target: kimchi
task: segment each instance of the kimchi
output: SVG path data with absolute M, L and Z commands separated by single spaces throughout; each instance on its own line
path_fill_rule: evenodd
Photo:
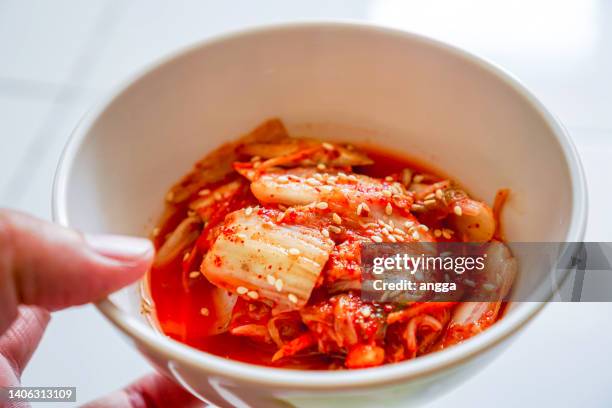
M 351 145 L 290 136 L 281 121 L 273 118 L 233 143 L 226 144 L 197 162 L 191 171 L 167 192 L 165 211 L 152 235 L 157 251 L 148 279 L 155 320 L 165 334 L 198 349 L 230 359 L 277 367 L 312 369 L 364 368 L 411 359 L 457 344 L 488 328 L 501 317 L 504 302 L 412 302 L 400 304 L 365 301 L 360 295 L 362 276 L 360 250 L 366 243 L 459 242 L 500 242 L 499 217 L 502 202 L 493 208 L 471 197 L 454 182 L 396 156 L 373 148 L 356 148 Z M 489 249 L 489 266 L 500 278 L 501 299 L 510 289 L 516 272 L 516 262 L 504 244 Z M 507 191 L 498 194 L 505 200 Z

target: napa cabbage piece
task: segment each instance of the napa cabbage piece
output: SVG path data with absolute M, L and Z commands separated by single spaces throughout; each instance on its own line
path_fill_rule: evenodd
M 337 212 L 352 218 L 356 216 L 378 218 L 389 215 L 386 206 L 390 204 L 404 214 L 408 214 L 408 210 L 413 201 L 412 196 L 400 183 L 386 181 L 363 175 L 331 169 L 322 171 L 311 168 L 294 168 L 296 169 L 271 171 L 260 174 L 251 174 L 251 191 L 260 202 L 270 204 L 295 205 L 305 205 L 322 201 L 326 202 Z
M 250 208 L 236 211 L 228 215 L 219 235 L 202 262 L 201 271 L 211 283 L 252 300 L 272 301 L 279 310 L 299 309 L 305 305 L 326 262 L 334 246 L 333 241 L 326 237 L 317 229 L 304 226 L 277 223 L 276 219 L 281 212 L 274 210 L 266 210 L 259 208 Z
M 251 144 L 266 143 L 270 143 L 290 138 L 283 124 L 279 119 L 273 118 L 263 123 L 253 130 L 239 139 L 235 142 L 225 144 L 213 151 L 195 164 L 194 168 L 170 189 L 166 197 L 167 202 L 174 204 L 180 203 L 187 200 L 199 191 L 212 183 L 216 183 L 221 181 L 233 173 L 233 163 L 238 160 L 240 150 Z
M 157 252 L 154 261 L 154 267 L 161 267 L 173 261 L 183 254 L 185 250 L 191 246 L 199 236 L 202 226 L 202 222 L 199 217 L 186 217 L 175 229 Z
M 287 138 L 283 140 L 265 143 L 252 143 L 239 147 L 238 152 L 245 155 L 254 156 L 267 160 L 261 165 L 265 167 L 280 166 L 284 167 L 305 166 L 313 166 L 323 164 L 327 166 L 335 167 L 358 166 L 369 165 L 374 162 L 364 153 L 341 145 L 305 138 Z

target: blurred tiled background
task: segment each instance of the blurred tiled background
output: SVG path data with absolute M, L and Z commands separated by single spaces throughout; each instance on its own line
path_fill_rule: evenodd
M 590 216 L 587 239 L 593 241 L 612 241 L 612 217 L 608 209 L 612 196 L 609 186 L 612 151 L 612 2 L 604 0 L 466 1 L 354 0 L 163 1 L 159 0 L 0 0 L 0 206 L 15 207 L 50 219 L 50 193 L 55 166 L 67 138 L 81 116 L 102 95 L 160 57 L 180 47 L 229 30 L 275 22 L 321 19 L 349 19 L 367 21 L 424 33 L 476 52 L 514 73 L 565 123 L 575 140 L 586 169 L 590 192 Z M 507 353 L 456 390 L 430 403 L 428 407 L 457 407 L 576 406 L 612 407 L 612 354 L 610 350 L 612 304 L 554 304 L 547 307 Z M 69 385 L 78 387 L 79 403 L 117 388 L 150 368 L 89 305 L 56 314 L 40 348 L 23 376 L 24 385 Z

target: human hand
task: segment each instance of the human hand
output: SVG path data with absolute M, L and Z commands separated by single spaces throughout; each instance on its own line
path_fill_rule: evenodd
M 147 239 L 118 236 L 96 235 L 86 235 L 12 211 L 0 209 L 0 387 L 19 386 L 21 374 L 38 345 L 50 318 L 50 312 L 98 300 L 141 277 L 151 264 L 153 255 L 153 247 Z M 151 374 L 114 393 L 85 405 L 89 408 L 117 407 L 121 408 L 162 407 L 183 407 L 195 405 L 196 400 L 172 381 L 158 374 Z

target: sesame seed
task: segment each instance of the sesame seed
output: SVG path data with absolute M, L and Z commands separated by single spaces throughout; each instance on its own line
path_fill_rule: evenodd
M 362 203 L 362 209 L 368 213 L 370 212 L 370 208 L 369 207 L 366 203 Z
M 463 283 L 466 285 L 470 287 L 475 287 L 475 282 L 471 280 L 467 279 L 465 279 L 464 278 Z
M 396 234 L 392 235 L 400 242 L 404 242 L 405 240 L 403 236 Z
M 292 255 L 298 255 L 300 254 L 300 250 L 296 248 L 290 248 L 288 251 L 289 254 Z
M 290 293 L 289 295 L 288 293 L 288 298 L 290 302 L 295 303 L 299 302 L 298 301 L 298 299 L 296 295 L 292 293 Z
M 255 176 L 256 172 L 252 170 L 250 170 L 246 172 L 246 177 L 249 179 L 253 179 Z
M 412 204 L 410 210 L 416 212 L 421 212 L 425 210 L 425 207 L 423 205 L 415 203 L 416 204 Z
M 342 180 L 347 179 L 347 177 L 346 173 L 342 172 L 339 172 L 338 174 L 338 178 Z
M 213 195 L 214 200 L 218 201 L 222 200 L 223 197 L 222 197 L 221 193 L 217 192 L 216 191 Z
M 248 289 L 246 287 L 240 286 L 236 288 L 236 292 L 240 295 L 243 295 L 247 293 L 248 291 Z
M 411 228 L 414 224 L 414 222 L 412 221 L 406 221 L 405 220 L 404 225 L 407 228 Z
M 394 243 L 398 241 L 397 240 L 393 235 L 387 235 L 387 239 L 392 242 Z
M 285 213 L 284 212 L 280 214 L 276 219 L 277 222 L 281 222 L 284 218 L 285 217 Z
M 330 184 L 336 184 L 336 183 L 338 179 L 339 178 L 335 176 L 331 176 L 327 178 L 327 183 Z
M 253 210 L 253 208 L 251 207 L 247 207 L 245 210 L 245 215 L 247 215 L 247 216 L 252 214 Z
M 361 310 L 360 311 L 363 317 L 369 317 L 371 314 L 371 309 L 368 307 L 363 307 L 359 309 Z
M 241 239 L 244 240 L 248 239 L 247 235 L 243 233 L 237 233 L 236 236 Z
M 314 178 L 319 181 L 322 182 L 323 180 L 323 178 L 321 174 L 320 173 L 316 173 L 313 175 L 313 179 Z
M 317 186 L 321 185 L 321 182 L 312 177 L 307 179 L 306 178 L 306 183 L 312 186 Z
M 441 199 L 443 199 L 444 195 L 443 191 L 440 189 L 436 189 L 435 194 L 436 198 Z
M 435 197 L 435 193 L 430 193 L 423 198 L 426 200 L 434 199 Z
M 358 178 L 354 175 L 352 174 L 347 177 L 348 179 L 348 180 L 356 182 L 358 181 Z
M 205 196 L 210 194 L 211 192 L 211 190 L 209 189 L 202 189 L 204 190 L 200 190 L 198 193 L 199 196 Z
M 318 202 L 316 205 L 317 208 L 323 210 L 327 209 L 328 207 L 328 203 L 326 202 Z
M 425 232 L 429 231 L 429 229 L 425 224 L 421 224 L 417 227 L 419 228 L 423 231 Z
M 389 197 L 390 197 L 394 194 L 389 190 L 383 190 L 382 192 L 384 196 Z
M 418 231 L 416 230 L 414 230 L 412 234 L 412 238 L 415 240 L 419 240 L 420 239 L 420 235 Z
M 280 184 L 284 183 L 286 183 L 290 180 L 289 179 L 286 175 L 282 175 L 277 178 L 277 182 L 282 183 Z
M 323 163 L 319 163 L 318 165 L 317 163 L 317 168 L 318 170 L 322 170 L 326 169 L 326 165 Z
M 439 229 L 435 229 L 434 231 L 434 235 L 437 239 L 438 238 L 442 235 L 442 231 Z
M 389 176 L 386 176 L 385 179 L 385 181 L 392 182 L 394 180 L 393 177 Z
M 322 229 L 322 231 L 321 231 L 323 235 L 327 238 L 329 238 L 330 235 L 328 230 L 326 229 Z
M 341 218 L 337 213 L 333 213 L 332 216 L 332 218 L 333 222 L 339 225 L 342 223 L 342 219 Z
M 387 225 L 382 219 L 378 219 L 377 221 L 378 225 L 383 226 L 381 227 L 386 227 Z
M 412 180 L 412 177 L 413 171 L 407 168 L 402 170 L 402 182 L 405 186 L 409 186 Z
M 190 254 L 190 252 L 188 251 L 184 253 L 183 257 L 183 261 L 185 261 L 189 258 Z
M 337 234 L 342 232 L 342 229 L 336 226 L 332 226 L 334 225 L 328 227 L 329 232 Z
M 328 192 L 330 192 L 334 190 L 335 189 L 331 186 L 329 186 L 325 185 L 319 188 L 322 190 Z
M 173 191 L 169 191 L 166 195 L 166 201 L 171 202 L 173 201 L 175 195 Z
M 268 284 L 273 285 L 275 284 L 276 280 L 276 278 L 272 275 L 268 274 L 266 278 Z
M 334 150 L 334 146 L 332 144 L 325 142 L 323 144 L 322 142 L 322 147 L 326 150 L 330 150 L 328 151 Z
M 458 216 L 462 216 L 462 210 L 460 206 L 459 205 L 455 205 L 453 209 L 454 213 Z
M 424 176 L 420 174 L 418 174 L 413 177 L 413 182 L 416 183 L 420 183 L 424 180 Z
M 155 238 L 156 237 L 158 236 L 160 232 L 160 228 L 159 227 L 155 227 L 152 232 L 152 234 Z
M 283 283 L 282 279 L 277 279 L 275 283 L 274 282 L 275 289 L 279 292 L 281 292 L 283 287 Z
M 371 238 L 373 241 L 379 243 L 383 242 L 383 241 L 382 237 L 381 237 L 377 235 L 373 235 Z
M 392 205 L 390 204 L 392 203 L 387 203 L 387 204 L 385 208 L 385 213 L 390 216 L 391 214 L 392 216 L 393 209 Z
M 256 155 L 257 156 L 253 156 L 250 160 L 252 162 L 256 162 L 261 160 L 261 157 Z
M 486 283 L 482 285 L 482 288 L 487 291 L 493 291 L 497 288 L 496 287 L 495 285 L 488 283 Z
M 434 199 L 424 200 L 424 205 L 429 206 L 436 204 L 437 201 Z
M 200 272 L 198 271 L 193 271 L 189 273 L 189 277 L 193 279 L 193 278 L 197 278 L 200 274 Z
M 200 309 L 200 314 L 204 316 L 209 316 L 210 312 L 208 308 L 204 307 Z
M 357 207 L 356 212 L 357 216 L 360 216 L 363 209 L 363 205 L 361 202 Z
M 451 233 L 450 235 L 449 230 L 445 229 L 442 230 L 442 236 L 446 239 L 450 239 L 451 237 Z
M 259 298 L 259 294 L 255 291 L 249 291 L 247 294 L 248 297 L 254 300 L 258 299 Z
M 197 214 L 196 211 L 192 210 L 188 210 L 187 214 L 189 218 L 190 217 L 194 217 Z
M 253 168 L 256 169 L 261 166 L 262 163 L 258 161 L 253 163 Z

